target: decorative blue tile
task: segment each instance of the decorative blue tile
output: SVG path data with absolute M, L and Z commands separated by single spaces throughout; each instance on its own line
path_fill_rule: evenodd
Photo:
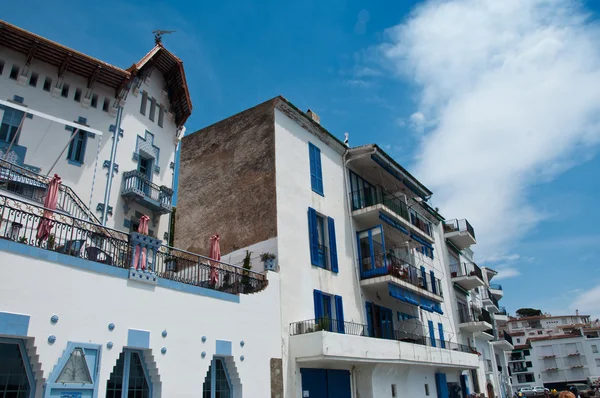
M 54 344 L 56 341 L 56 336 L 52 335 L 51 334 L 48 338 L 48 343 L 50 344 Z
M 54 314 L 51 318 L 50 320 L 52 324 L 56 324 L 57 323 L 59 319 L 58 315 Z

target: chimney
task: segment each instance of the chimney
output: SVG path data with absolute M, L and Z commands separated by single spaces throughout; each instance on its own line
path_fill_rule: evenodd
M 576 316 L 579 316 L 579 312 L 577 308 L 576 311 Z
M 309 109 L 308 109 L 307 113 L 312 120 L 319 124 L 320 124 L 320 118 L 316 113 Z

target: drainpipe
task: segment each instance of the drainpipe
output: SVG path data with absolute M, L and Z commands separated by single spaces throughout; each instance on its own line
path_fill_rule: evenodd
M 115 130 L 113 134 L 113 141 L 110 158 L 109 165 L 109 169 L 107 181 L 104 198 L 104 209 L 103 207 L 101 222 L 105 226 L 107 221 L 109 200 L 111 191 L 113 176 L 113 172 L 118 142 L 123 110 L 123 106 L 118 106 L 115 126 Z

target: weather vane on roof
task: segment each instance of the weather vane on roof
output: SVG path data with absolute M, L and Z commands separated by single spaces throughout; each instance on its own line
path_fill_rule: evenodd
M 170 34 L 176 32 L 173 30 L 155 30 L 151 32 L 155 35 L 155 43 L 157 44 L 161 44 L 162 40 L 162 35 L 165 34 Z

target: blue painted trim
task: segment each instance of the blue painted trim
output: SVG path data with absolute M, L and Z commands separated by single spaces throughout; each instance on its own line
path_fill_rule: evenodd
M 213 356 L 210 367 L 211 379 L 211 389 L 210 387 L 211 394 L 211 398 L 214 398 L 216 394 L 216 363 L 217 359 Z
M 69 341 L 66 348 L 51 372 L 45 385 L 44 392 L 44 398 L 51 398 L 53 389 L 66 390 L 93 390 L 92 395 L 95 398 L 98 396 L 98 384 L 100 381 L 100 369 L 102 346 L 98 344 L 82 343 L 73 342 Z M 86 364 L 88 367 L 89 374 L 91 375 L 93 383 L 91 385 L 78 383 L 57 383 L 56 381 L 63 369 L 75 348 L 80 348 L 84 349 L 84 354 L 86 349 L 97 351 L 96 360 L 94 365 L 95 369 L 90 368 L 89 364 L 86 359 Z
M 6 251 L 26 256 L 86 270 L 102 274 L 121 278 L 128 279 L 129 275 L 129 269 L 120 268 L 83 259 L 56 252 L 3 239 L 0 239 L 0 251 Z M 187 293 L 195 294 L 230 302 L 240 303 L 240 296 L 205 288 L 197 286 L 189 285 L 179 282 L 161 278 L 158 278 L 158 286 Z
M 0 334 L 7 335 L 11 335 L 23 337 L 27 337 L 30 320 L 30 316 L 29 315 L 4 312 L 0 312 Z
M 409 231 L 401 225 L 393 220 L 393 219 L 389 217 L 381 212 L 380 211 L 379 218 L 379 219 L 385 222 L 394 228 L 402 232 L 407 235 L 409 234 Z
M 130 374 L 131 352 L 132 351 L 124 349 L 124 354 L 123 376 L 122 381 L 122 397 L 128 395 L 128 391 Z
M 74 161 L 76 160 L 67 159 L 68 164 L 79 167 L 80 167 L 84 164 L 82 162 Z
M 428 325 L 429 333 L 430 343 L 432 347 L 436 347 L 436 341 L 435 337 L 434 326 L 433 321 L 429 320 L 428 321 Z
M 29 360 L 24 342 L 22 339 L 18 339 L 6 338 L 0 337 L 0 344 L 16 344 L 18 347 L 24 364 L 27 377 L 29 383 L 30 391 L 29 398 L 35 398 L 36 394 L 36 383 L 34 375 L 33 369 Z
M 309 150 L 309 161 L 311 180 L 311 187 L 312 191 L 320 195 L 320 196 L 324 196 L 324 187 L 322 173 L 321 152 L 319 148 L 310 142 L 308 142 Z
M 220 356 L 232 356 L 232 342 L 230 341 L 220 340 L 216 340 L 216 354 Z
M 150 336 L 150 332 L 148 331 L 132 329 L 128 329 L 128 333 L 127 344 L 128 347 L 138 348 L 149 349 Z

